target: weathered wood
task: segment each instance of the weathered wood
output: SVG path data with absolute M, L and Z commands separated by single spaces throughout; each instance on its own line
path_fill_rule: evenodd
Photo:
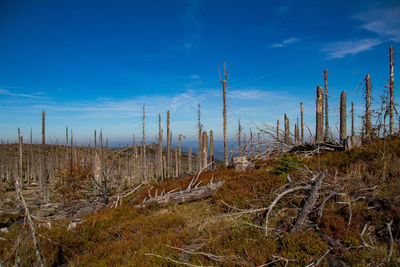
M 195 201 L 207 198 L 214 194 L 218 188 L 222 186 L 226 181 L 220 181 L 215 183 L 210 182 L 210 183 L 204 186 L 200 187 L 194 187 L 181 191 L 168 193 L 164 195 L 156 196 L 152 198 L 145 201 L 141 204 L 134 206 L 140 208 L 145 207 L 154 202 L 162 204 L 173 202 L 177 204 L 181 204 L 182 203 Z
M 365 130 L 365 135 L 366 139 L 370 139 L 371 137 L 371 85 L 370 76 L 368 73 L 365 79 L 365 87 L 366 85 L 365 92 L 365 102 L 366 106 L 365 115 L 365 126 L 364 124 Z
M 295 223 L 292 229 L 291 228 L 291 233 L 294 233 L 302 229 L 307 216 L 311 211 L 314 207 L 318 198 L 318 192 L 321 186 L 323 180 L 325 176 L 325 174 L 321 174 L 320 176 L 313 186 L 306 200 L 300 213 L 297 218 Z
M 394 134 L 394 80 L 393 61 L 393 47 L 389 45 L 390 68 L 390 73 L 389 92 L 389 134 L 392 135 Z
M 341 95 L 340 104 L 340 141 L 343 143 L 347 136 L 346 124 L 347 126 L 346 113 L 346 93 L 342 91 Z
M 323 92 L 321 87 L 317 85 L 316 109 L 316 128 L 315 141 L 318 142 L 322 142 L 323 140 Z

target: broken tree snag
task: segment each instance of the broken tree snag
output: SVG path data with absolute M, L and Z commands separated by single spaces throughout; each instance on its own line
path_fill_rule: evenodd
M 304 131 L 303 116 L 303 104 L 301 101 L 300 105 L 301 121 L 301 142 L 304 143 Z
M 203 132 L 202 141 L 202 168 L 205 168 L 207 166 L 208 150 L 208 139 L 207 132 L 205 131 Z
M 289 120 L 286 114 L 284 114 L 284 134 L 285 134 L 284 138 L 285 144 L 290 144 L 290 131 Z
M 351 102 L 351 136 L 354 136 L 355 135 L 354 126 L 354 104 L 355 103 Z
M 277 120 L 276 135 L 276 141 L 279 142 L 279 119 Z M 241 156 L 240 154 L 239 156 Z
M 211 169 L 214 169 L 214 145 L 213 132 L 214 131 L 210 130 L 210 155 Z
M 346 131 L 346 93 L 342 91 L 341 95 L 340 104 L 340 141 L 343 143 L 347 136 Z
M 45 112 L 43 109 L 42 114 L 42 144 L 41 157 L 42 169 L 41 184 L 41 188 L 43 192 L 43 201 L 46 202 L 48 201 L 47 182 L 47 168 L 46 155 L 45 136 Z
M 370 76 L 368 73 L 365 79 L 365 102 L 366 106 L 365 115 L 365 135 L 366 139 L 370 139 L 371 137 L 371 85 Z
M 214 183 L 211 181 L 210 183 L 204 186 L 200 187 L 194 186 L 195 187 L 190 187 L 182 191 L 177 192 L 173 192 L 173 190 L 168 193 L 157 196 L 157 195 L 145 201 L 141 204 L 134 206 L 140 208 L 145 207 L 154 202 L 162 204 L 173 202 L 177 204 L 199 200 L 204 199 L 209 197 L 217 191 L 217 189 L 225 183 L 225 181 L 221 181 Z M 196 184 L 198 185 L 200 183 L 200 182 Z
M 320 176 L 313 186 L 308 196 L 300 213 L 297 218 L 295 223 L 290 233 L 294 233 L 302 229 L 307 216 L 314 207 L 318 198 L 318 192 L 321 186 L 323 180 L 325 176 L 325 174 L 321 174 Z
M 316 109 L 316 130 L 315 141 L 318 142 L 322 142 L 323 140 L 323 92 L 321 87 L 317 85 Z
M 392 135 L 394 134 L 394 117 L 393 119 L 394 113 L 394 81 L 393 62 L 393 50 L 392 46 L 389 46 L 390 67 L 390 72 L 389 97 L 389 134 Z
M 327 71 L 325 68 L 324 73 L 324 77 L 325 95 L 325 130 L 324 139 L 325 141 L 329 141 L 329 128 L 328 111 L 328 92 L 327 75 Z
M 228 74 L 226 69 L 226 65 L 224 61 L 222 61 L 222 63 L 224 71 L 224 80 L 222 80 L 220 71 L 218 67 L 220 82 L 222 84 L 223 92 L 223 125 L 224 143 L 224 160 L 225 166 L 228 166 L 229 161 L 228 156 L 227 134 L 227 127 L 226 108 L 226 89 Z

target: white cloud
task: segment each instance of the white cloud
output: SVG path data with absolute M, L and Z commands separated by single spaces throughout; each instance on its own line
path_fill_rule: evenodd
M 342 58 L 350 54 L 350 55 L 354 55 L 364 51 L 370 50 L 374 47 L 382 43 L 383 42 L 379 39 L 375 38 L 365 38 L 367 39 L 362 39 L 353 41 L 349 41 L 335 42 L 328 45 L 322 49 L 322 52 L 326 53 L 328 55 L 328 59 L 338 58 Z
M 361 13 L 353 17 L 359 20 L 363 23 L 359 26 L 362 28 L 373 33 L 377 34 L 380 39 L 385 40 L 389 40 L 397 42 L 400 42 L 400 7 L 396 7 L 392 8 L 386 8 L 370 10 L 366 12 Z
M 356 40 L 335 42 L 328 45 L 321 50 L 328 55 L 328 59 L 337 58 L 342 58 L 348 55 L 354 55 L 364 51 L 367 51 L 382 43 L 389 41 L 400 42 L 400 7 L 394 7 L 392 8 L 385 8 L 368 10 L 368 11 L 360 13 L 353 17 L 355 19 L 360 21 L 361 23 L 359 27 L 373 34 L 373 37 L 365 38 Z
M 9 90 L 3 89 L 0 88 L 0 95 L 14 96 L 17 97 L 34 98 L 39 96 L 37 95 L 43 94 L 41 93 L 28 94 L 16 93 L 10 92 Z
M 300 41 L 300 39 L 296 37 L 292 37 L 287 39 L 286 39 L 279 43 L 272 44 L 271 47 L 275 48 L 279 48 L 286 47 L 291 44 L 296 43 Z

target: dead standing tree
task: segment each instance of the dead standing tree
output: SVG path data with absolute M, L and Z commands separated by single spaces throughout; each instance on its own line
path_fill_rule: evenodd
M 340 104 L 340 141 L 343 143 L 347 136 L 346 131 L 346 93 L 342 91 L 341 95 Z
M 159 175 L 163 181 L 163 152 L 163 139 L 162 141 L 163 135 L 161 125 L 161 116 L 159 113 L 159 148 L 158 152 L 159 162 Z
M 43 109 L 42 114 L 42 149 L 41 153 L 42 167 L 41 186 L 41 187 L 43 194 L 43 198 L 44 202 L 47 202 L 48 201 L 47 182 L 47 175 L 46 156 L 45 136 L 45 112 Z
M 224 80 L 222 80 L 220 70 L 218 66 L 218 68 L 220 83 L 222 84 L 223 92 L 223 124 L 224 144 L 224 160 L 225 166 L 227 166 L 229 162 L 228 155 L 227 136 L 227 128 L 226 109 L 226 86 L 227 82 L 228 74 L 226 70 L 226 65 L 224 61 L 222 61 L 224 72 Z
M 143 172 L 144 178 L 147 184 L 147 173 L 146 156 L 146 145 L 145 140 L 146 142 L 145 135 L 145 104 L 143 104 L 143 126 L 142 124 L 143 140 L 142 142 L 143 146 L 143 155 L 142 153 L 143 161 Z
M 301 101 L 300 105 L 301 121 L 301 142 L 304 143 L 304 131 L 303 116 L 303 104 Z
M 317 85 L 316 109 L 316 131 L 315 140 L 317 143 L 323 141 L 323 92 L 321 87 Z
M 291 140 L 290 142 L 290 132 L 289 119 L 285 113 L 284 116 L 284 140 L 285 144 L 290 144 Z
M 393 50 L 392 46 L 389 47 L 390 67 L 390 71 L 389 96 L 389 134 L 392 135 L 394 134 L 394 117 L 393 119 L 394 113 L 394 80 L 393 61 Z
M 171 159 L 171 156 L 170 149 L 171 151 L 170 134 L 170 112 L 168 109 L 167 114 L 167 149 L 167 156 L 166 169 L 167 177 L 168 179 L 171 175 L 170 168 Z
M 368 73 L 365 79 L 365 102 L 366 106 L 365 115 L 365 126 L 364 124 L 365 130 L 365 135 L 366 139 L 370 139 L 371 137 L 371 85 L 370 76 Z
M 202 143 L 202 130 L 201 117 L 200 108 L 200 104 L 198 104 L 198 145 L 197 154 L 198 152 L 197 159 L 197 163 L 199 171 L 201 168 L 201 161 L 202 157 L 201 153 L 202 153 L 201 147 Z

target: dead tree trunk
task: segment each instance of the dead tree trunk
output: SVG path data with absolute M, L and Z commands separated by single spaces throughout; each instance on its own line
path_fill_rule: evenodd
M 394 134 L 394 80 L 393 61 L 393 50 L 392 46 L 389 47 L 390 61 L 390 75 L 389 102 L 389 134 L 392 135 Z
M 163 157 L 163 135 L 161 125 L 161 116 L 159 113 L 159 152 L 158 158 L 159 156 L 159 174 L 162 180 L 163 180 L 163 161 L 162 163 Z
M 365 134 L 366 139 L 370 139 L 372 137 L 371 134 L 371 87 L 370 76 L 368 73 L 365 79 L 366 83 L 366 90 L 365 101 L 366 105 L 365 118 Z
M 145 104 L 143 104 L 143 122 L 142 126 L 143 144 L 143 168 L 144 178 L 147 184 L 147 170 L 146 153 L 146 145 L 145 128 Z
M 178 154 L 177 147 L 174 148 L 175 160 L 175 177 L 178 177 L 179 176 L 178 169 L 179 169 L 178 164 Z
M 178 136 L 178 176 L 180 175 L 182 170 L 181 159 L 181 139 L 182 135 L 180 133 Z
M 354 136 L 355 135 L 354 126 L 354 104 L 355 103 L 351 102 L 351 136 Z
M 277 120 L 276 135 L 276 141 L 279 142 L 279 119 Z
M 340 106 L 340 141 L 343 143 L 347 136 L 346 131 L 346 93 L 342 91 L 341 95 Z
M 303 104 L 301 101 L 300 105 L 301 121 L 301 142 L 304 143 L 304 132 L 303 117 Z
M 193 148 L 189 147 L 188 152 L 188 172 L 191 173 L 192 171 L 192 149 Z
M 214 145 L 213 132 L 214 131 L 210 130 L 210 157 L 211 167 L 213 170 L 214 166 Z
M 22 179 L 23 173 L 23 163 L 22 144 L 22 137 L 20 133 L 20 128 L 18 128 L 18 134 L 19 152 L 19 157 L 18 164 L 19 162 L 18 169 L 18 181 L 21 186 L 23 179 L 23 177 Z
M 316 182 L 312 188 L 310 193 L 306 200 L 302 209 L 299 215 L 298 216 L 296 221 L 292 229 L 291 228 L 291 233 L 294 233 L 298 231 L 303 228 L 304 223 L 307 217 L 307 216 L 314 207 L 316 202 L 318 198 L 318 192 L 321 186 L 323 179 L 325 175 L 323 173 Z
M 322 142 L 323 140 L 323 92 L 321 87 L 317 85 L 316 109 L 316 130 L 315 141 L 318 142 Z
M 197 161 L 198 168 L 200 171 L 201 167 L 202 157 L 201 153 L 202 149 L 201 150 L 202 144 L 202 126 L 200 118 L 201 118 L 200 108 L 200 104 L 198 104 L 198 138 Z
M 324 73 L 324 77 L 325 95 L 325 130 L 324 139 L 325 141 L 329 141 L 329 121 L 328 116 L 329 112 L 328 107 L 328 92 L 327 75 L 327 71 L 325 68 Z
M 227 136 L 227 128 L 226 109 L 226 84 L 228 76 L 228 74 L 226 70 L 226 65 L 224 61 L 221 63 L 223 64 L 224 72 L 224 80 L 222 80 L 220 71 L 219 70 L 220 81 L 222 85 L 223 89 L 223 122 L 224 142 L 224 160 L 225 166 L 228 166 L 229 161 L 228 156 Z
M 205 131 L 203 132 L 202 141 L 202 156 L 203 156 L 202 161 L 202 165 L 201 169 L 206 168 L 207 164 L 208 154 L 208 139 L 207 132 Z
M 290 132 L 289 119 L 285 113 L 284 116 L 284 131 L 285 137 L 284 135 L 285 144 L 290 144 Z
M 166 167 L 167 177 L 168 179 L 171 175 L 170 169 L 171 161 L 171 157 L 170 152 L 171 148 L 170 137 L 170 112 L 168 109 L 167 114 L 167 158 Z
M 41 181 L 43 194 L 43 198 L 44 202 L 47 202 L 48 201 L 47 182 L 47 175 L 46 156 L 45 137 L 45 112 L 43 109 L 42 114 L 42 158 L 42 176 Z
M 238 121 L 238 153 L 239 157 L 240 157 L 242 153 L 241 152 L 241 129 L 240 118 Z

